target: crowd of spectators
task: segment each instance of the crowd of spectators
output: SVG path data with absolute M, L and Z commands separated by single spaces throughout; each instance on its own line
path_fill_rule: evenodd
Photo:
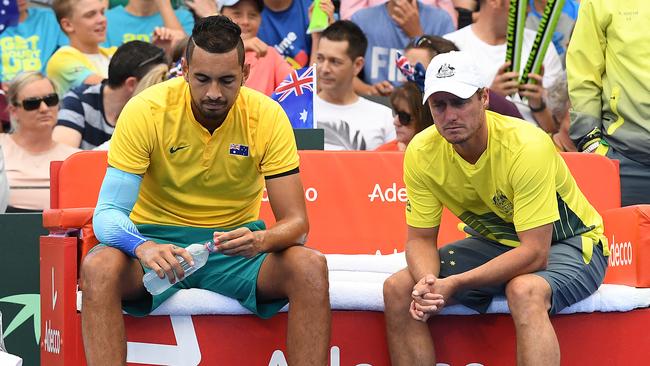
M 647 95 L 650 76 L 641 64 L 649 38 L 634 26 L 638 13 L 624 11 L 624 6 L 609 6 L 605 0 L 567 0 L 543 62 L 542 71 L 529 74 L 527 84 L 517 81 L 522 70 L 511 70 L 505 59 L 509 0 L 320 0 L 320 10 L 326 12 L 330 26 L 326 31 L 307 32 L 313 10 L 312 0 L 111 0 L 52 0 L 49 7 L 18 0 L 18 23 L 0 32 L 0 120 L 4 134 L 0 134 L 0 210 L 7 201 L 10 209 L 42 209 L 48 207 L 47 195 L 25 194 L 27 189 L 41 190 L 47 187 L 45 168 L 51 160 L 59 160 L 78 149 L 106 148 L 121 110 L 129 99 L 148 86 L 182 74 L 182 53 L 196 19 L 217 13 L 225 14 L 241 27 L 246 52 L 244 61 L 251 72 L 244 85 L 270 96 L 291 71 L 316 63 L 317 87 L 314 94 L 315 126 L 325 129 L 325 149 L 404 151 L 413 135 L 435 123 L 421 101 L 425 70 L 434 55 L 459 49 L 470 54 L 489 88 L 489 110 L 525 119 L 550 135 L 559 151 L 584 151 L 602 153 L 621 161 L 622 190 L 639 190 L 624 200 L 624 204 L 650 202 L 644 187 L 650 178 L 650 127 L 647 122 L 648 107 L 642 96 Z M 547 0 L 529 0 L 522 59 L 527 60 Z M 404 60 L 421 73 L 420 78 L 403 74 Z M 27 160 L 40 168 L 31 170 L 21 168 Z M 8 200 L 5 186 L 11 186 Z

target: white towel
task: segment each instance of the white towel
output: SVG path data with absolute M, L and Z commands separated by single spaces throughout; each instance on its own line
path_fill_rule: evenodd
M 326 254 L 329 271 L 337 271 L 341 270 L 346 271 L 372 272 L 385 273 L 394 273 L 406 267 L 406 262 L 404 252 L 394 253 L 396 254 L 382 255 L 362 255 Z
M 403 252 L 389 255 L 344 255 L 338 254 L 326 255 L 329 269 L 331 307 L 335 310 L 352 310 L 383 311 L 383 283 L 389 275 L 407 266 Z M 244 309 L 237 301 L 209 291 L 200 289 L 188 289 L 177 292 L 152 313 L 152 315 L 192 315 L 215 314 L 251 314 L 248 310 Z M 561 315 L 579 312 L 596 312 L 627 311 L 650 306 L 650 288 L 636 288 L 627 286 L 604 284 L 591 296 L 561 311 Z M 489 313 L 509 313 L 507 302 L 503 295 L 494 298 L 487 311 Z M 442 315 L 463 315 L 476 314 L 476 312 L 462 305 L 454 305 L 443 308 Z M 78 293 L 78 309 L 81 308 L 81 293 Z M 287 311 L 287 305 L 281 311 Z
M 594 294 L 560 311 L 559 314 L 585 313 L 596 312 L 624 312 L 633 310 L 637 308 L 643 308 L 650 307 L 650 288 L 636 288 L 624 285 L 602 284 Z M 493 300 L 487 310 L 487 313 L 510 313 L 505 296 L 497 296 Z M 449 315 L 460 315 L 477 314 L 477 312 L 462 305 L 453 305 L 443 309 L 442 314 Z
M 180 290 L 154 311 L 151 315 L 192 315 L 215 314 L 251 314 L 248 310 L 244 309 L 237 301 L 206 290 L 196 289 Z M 562 310 L 560 314 L 599 312 L 619 312 L 630 311 L 637 308 L 645 308 L 650 306 L 650 288 L 639 289 L 628 286 L 603 284 L 598 291 L 587 298 Z M 366 282 L 336 281 L 330 283 L 330 302 L 333 310 L 350 310 L 383 311 L 383 297 L 382 290 L 383 282 L 372 283 Z M 509 313 L 507 302 L 503 296 L 497 296 L 488 308 L 487 313 Z M 469 315 L 478 313 L 462 305 L 457 304 L 444 308 L 440 315 Z M 287 306 L 280 311 L 287 311 Z
M 251 312 L 244 308 L 235 300 L 207 290 L 193 288 L 179 291 L 154 310 L 151 315 L 193 315 L 216 314 L 232 315 L 247 314 L 251 314 Z
M 333 310 L 356 310 L 383 311 L 383 283 L 388 274 L 382 274 L 383 278 L 376 273 L 352 272 L 330 272 L 330 302 Z M 250 314 L 250 312 L 241 306 L 236 300 L 202 289 L 188 289 L 177 292 L 154 311 L 151 315 L 192 315 L 215 314 Z M 354 277 L 360 273 L 363 280 L 358 282 L 354 281 Z M 285 306 L 281 311 L 287 311 L 289 306 Z M 369 281 L 372 277 L 375 281 Z

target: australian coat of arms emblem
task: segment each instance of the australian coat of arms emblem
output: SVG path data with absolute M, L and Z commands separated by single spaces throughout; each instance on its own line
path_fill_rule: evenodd
M 513 212 L 513 204 L 508 199 L 498 188 L 495 194 L 492 198 L 492 200 L 495 206 L 504 214 L 508 216 L 512 216 Z
M 437 78 L 444 78 L 451 77 L 455 75 L 455 68 L 447 63 L 444 63 L 439 69 L 436 75 Z

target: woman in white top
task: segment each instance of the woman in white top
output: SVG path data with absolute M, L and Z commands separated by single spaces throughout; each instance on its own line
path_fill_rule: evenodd
M 14 131 L 12 134 L 0 134 L 0 142 L 4 156 L 5 169 L 10 188 L 8 212 L 40 211 L 50 207 L 49 186 L 49 169 L 51 161 L 63 160 L 79 149 L 60 144 L 52 140 L 52 130 L 56 123 L 59 101 L 53 82 L 38 72 L 29 72 L 20 74 L 11 82 L 7 93 L 8 107 Z

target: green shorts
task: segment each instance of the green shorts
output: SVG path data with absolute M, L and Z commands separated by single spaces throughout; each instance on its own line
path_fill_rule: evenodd
M 237 300 L 245 308 L 262 318 L 270 318 L 288 303 L 288 299 L 283 299 L 261 302 L 257 298 L 257 279 L 260 268 L 268 253 L 263 253 L 251 258 L 247 258 L 239 256 L 227 256 L 221 253 L 212 253 L 204 266 L 189 276 L 178 282 L 161 294 L 153 296 L 147 292 L 145 297 L 132 301 L 123 301 L 123 310 L 134 316 L 144 316 L 149 314 L 180 289 L 197 288 L 206 289 Z M 137 226 L 140 233 L 144 236 L 158 243 L 171 243 L 184 248 L 193 243 L 212 240 L 214 231 L 228 231 L 233 229 L 182 227 L 145 224 Z M 243 225 L 253 231 L 264 230 L 265 226 L 263 221 L 259 220 Z M 143 266 L 145 272 L 152 271 Z
M 545 279 L 549 284 L 552 290 L 550 314 L 555 314 L 565 308 L 587 297 L 597 290 L 603 280 L 607 266 L 607 258 L 603 255 L 602 244 L 594 246 L 591 262 L 585 264 L 582 253 L 582 237 L 576 236 L 552 243 L 550 250 L 546 269 L 533 273 Z M 514 248 L 479 236 L 472 236 L 465 239 L 451 243 L 439 249 L 441 263 L 440 268 L 440 277 L 445 277 L 471 270 Z M 501 285 L 461 291 L 453 296 L 456 301 L 481 313 L 485 313 L 495 295 L 505 295 L 505 283 Z

